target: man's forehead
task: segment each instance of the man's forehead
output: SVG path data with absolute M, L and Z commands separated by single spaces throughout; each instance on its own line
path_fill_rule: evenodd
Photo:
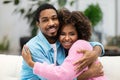
M 41 12 L 39 18 L 44 19 L 42 18 L 46 18 L 57 17 L 57 13 L 54 11 L 47 11 L 45 12 Z
M 46 9 L 44 10 L 39 13 L 41 17 L 42 16 L 53 15 L 57 15 L 57 12 L 53 9 Z

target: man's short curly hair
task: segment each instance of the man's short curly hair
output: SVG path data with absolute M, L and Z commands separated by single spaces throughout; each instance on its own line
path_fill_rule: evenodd
M 35 18 L 35 21 L 39 22 L 40 13 L 44 10 L 48 9 L 52 9 L 55 10 L 55 11 L 58 16 L 58 11 L 57 10 L 53 5 L 46 3 L 45 3 L 40 6 L 38 8 L 35 13 L 34 20 Z

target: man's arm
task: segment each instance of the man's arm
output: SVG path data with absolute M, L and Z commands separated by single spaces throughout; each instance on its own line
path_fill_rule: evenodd
M 79 74 L 76 74 L 76 70 L 75 72 L 73 63 L 81 57 L 84 55 L 82 53 L 80 54 L 77 53 L 76 50 L 81 49 L 83 49 L 92 50 L 92 46 L 89 44 L 90 43 L 82 40 L 79 40 L 75 42 L 72 46 L 69 51 L 69 54 L 68 55 L 62 64 L 63 65 L 57 66 L 56 66 L 53 64 L 49 65 L 51 64 L 44 63 L 40 63 L 32 61 L 31 55 L 29 49 L 26 47 L 25 51 L 24 49 L 22 55 L 24 59 L 28 64 L 29 66 L 33 67 L 33 70 L 34 74 L 40 75 L 48 79 L 52 80 L 56 79 L 54 80 L 72 80 L 78 76 L 80 74 L 88 68 L 83 69 L 80 73 L 79 71 Z M 81 45 L 78 44 L 80 43 Z M 65 78 L 64 76 L 65 74 Z
M 100 56 L 104 55 L 105 52 L 104 47 L 101 43 L 97 42 L 90 42 L 90 43 L 93 47 L 94 49 L 95 46 L 99 46 L 99 49 L 102 51 L 97 50 L 100 52 L 97 53 L 100 53 Z
M 77 70 L 77 72 L 81 71 L 83 69 L 93 63 L 101 54 L 104 54 L 104 48 L 103 45 L 100 43 L 99 42 L 90 42 L 90 43 L 93 46 L 93 50 L 92 51 L 88 51 L 88 50 L 81 50 L 77 52 L 82 52 L 85 55 L 76 62 L 75 62 L 75 66 L 76 66 L 75 70 Z M 76 65 L 77 65 L 77 66 Z

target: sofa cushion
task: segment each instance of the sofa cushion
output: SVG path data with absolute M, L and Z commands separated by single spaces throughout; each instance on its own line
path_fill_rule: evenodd
M 105 57 L 100 57 L 100 61 L 102 62 L 105 75 L 108 77 L 108 80 L 120 80 L 120 56 L 103 56 Z
M 14 55 L 1 55 L 0 53 L 0 80 L 19 80 L 20 78 L 20 74 L 22 62 L 22 57 L 20 56 L 15 55 L 17 56 Z M 119 76 L 120 71 L 119 73 L 120 69 L 120 56 L 102 56 L 104 57 L 99 57 L 99 58 L 103 65 L 103 67 L 105 74 L 108 78 L 108 80 L 120 80 L 120 74 Z
M 1 62 L 0 69 L 0 80 L 19 80 L 20 76 L 20 72 L 22 63 L 22 57 L 20 56 L 16 56 L 18 55 L 14 56 L 16 55 L 0 55 L 0 64 Z

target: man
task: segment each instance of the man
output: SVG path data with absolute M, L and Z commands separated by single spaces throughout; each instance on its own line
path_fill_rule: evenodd
M 58 40 L 56 39 L 58 39 L 57 32 L 59 28 L 59 18 L 57 10 L 51 5 L 49 4 L 44 4 L 40 6 L 37 10 L 35 18 L 36 19 L 36 23 L 40 30 L 38 35 L 33 38 L 26 44 L 29 48 L 32 55 L 33 61 L 41 62 L 41 63 L 45 62 L 49 64 L 53 64 L 53 63 L 57 65 L 63 64 L 62 63 L 64 60 L 66 56 L 65 57 L 65 52 L 63 48 L 60 44 Z M 28 66 L 25 62 L 26 61 L 23 61 L 21 77 L 21 80 L 46 80 L 46 79 L 40 76 L 35 75 L 34 73 L 33 75 L 33 71 L 32 68 Z M 94 53 L 94 55 L 89 55 L 89 56 L 85 54 L 84 58 L 78 61 L 77 63 L 79 64 L 79 62 L 83 62 L 81 66 L 80 64 L 78 67 L 79 70 L 82 67 L 83 68 L 89 64 L 97 58 L 98 54 L 102 53 L 101 52 L 101 48 L 98 46 L 94 48 L 95 50 L 92 54 Z M 94 45 L 92 46 L 101 45 L 102 48 L 102 45 L 100 43 L 94 42 L 90 44 Z M 88 51 L 84 51 L 84 53 L 91 53 Z M 89 59 L 85 60 L 87 59 L 85 58 L 91 58 Z M 89 77 L 91 77 L 90 75 Z

